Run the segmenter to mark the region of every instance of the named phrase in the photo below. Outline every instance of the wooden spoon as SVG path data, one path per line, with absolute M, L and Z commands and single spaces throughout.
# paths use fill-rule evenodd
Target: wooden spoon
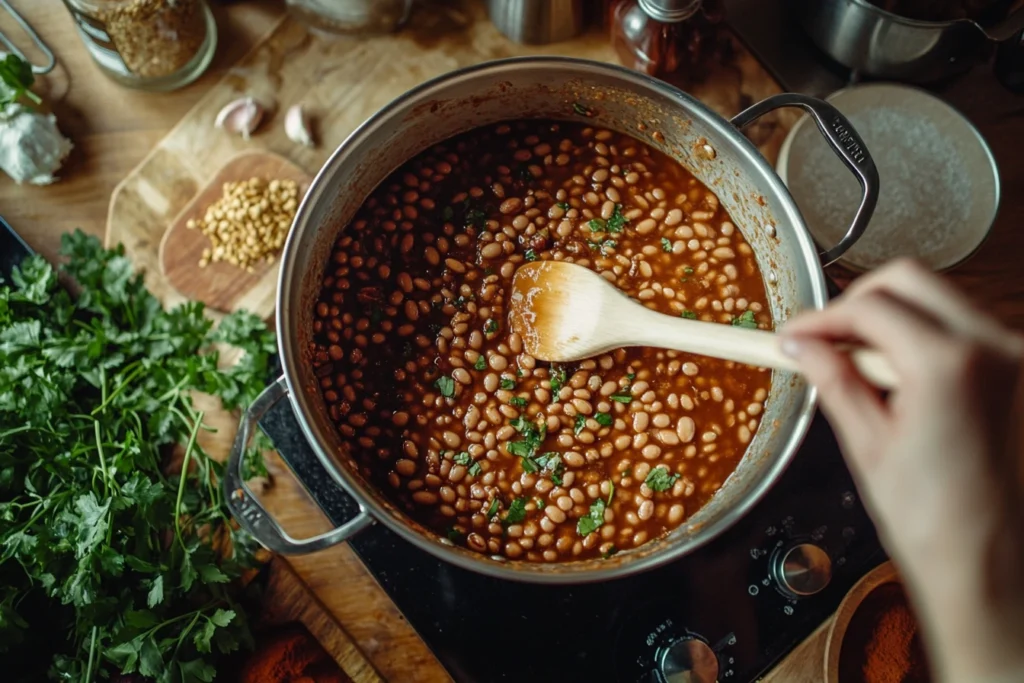
M 725 359 L 756 366 L 798 371 L 796 361 L 782 353 L 777 335 L 771 332 L 673 317 L 653 311 L 632 300 L 595 272 L 575 264 L 552 261 L 539 261 L 522 265 L 515 274 L 510 309 L 512 331 L 521 335 L 527 352 L 542 361 L 564 362 L 585 359 L 620 347 L 645 346 L 671 349 Z M 850 353 L 855 366 L 866 379 L 879 388 L 892 388 L 897 377 L 886 360 L 877 352 L 854 348 Z

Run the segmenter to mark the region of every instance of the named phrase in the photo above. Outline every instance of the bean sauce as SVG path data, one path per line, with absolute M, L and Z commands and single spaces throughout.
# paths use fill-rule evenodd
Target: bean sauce
M 609 555 L 641 545 L 677 527 L 709 500 L 734 470 L 757 429 L 770 386 L 770 371 L 673 351 L 631 347 L 573 364 L 551 364 L 529 357 L 508 324 L 508 299 L 516 266 L 528 261 L 553 258 L 589 267 L 652 310 L 709 322 L 772 329 L 763 281 L 752 251 L 715 196 L 676 161 L 629 136 L 565 121 L 517 121 L 474 130 L 422 152 L 382 182 L 340 234 L 325 272 L 314 318 L 313 362 L 327 408 L 363 473 L 413 517 L 453 543 L 487 554 L 534 562 L 569 561 Z

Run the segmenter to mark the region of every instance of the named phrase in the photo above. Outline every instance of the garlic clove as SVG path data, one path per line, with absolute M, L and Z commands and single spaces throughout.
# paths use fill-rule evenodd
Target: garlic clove
M 256 130 L 262 120 L 265 110 L 263 106 L 252 97 L 245 97 L 230 102 L 221 109 L 215 120 L 214 125 L 227 131 L 241 136 L 245 139 L 249 139 L 250 135 Z
M 284 124 L 286 134 L 290 140 L 308 147 L 315 147 L 309 126 L 301 105 L 297 104 L 290 107 L 286 113 Z

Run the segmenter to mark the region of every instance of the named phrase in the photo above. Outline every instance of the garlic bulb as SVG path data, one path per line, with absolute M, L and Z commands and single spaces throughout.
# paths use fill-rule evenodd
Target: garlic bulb
M 51 184 L 55 180 L 54 175 L 72 148 L 72 143 L 59 132 L 54 115 L 44 115 L 14 102 L 0 112 L 0 168 L 20 184 L 25 181 L 39 185 Z
M 291 141 L 310 147 L 315 146 L 309 128 L 308 122 L 302 109 L 301 105 L 297 104 L 289 108 L 286 114 L 284 124 L 286 134 Z
M 262 120 L 265 110 L 258 101 L 251 97 L 244 97 L 233 101 L 224 106 L 217 115 L 214 123 L 216 127 L 225 129 L 229 132 L 240 135 L 245 139 L 249 139 L 250 135 L 256 130 Z

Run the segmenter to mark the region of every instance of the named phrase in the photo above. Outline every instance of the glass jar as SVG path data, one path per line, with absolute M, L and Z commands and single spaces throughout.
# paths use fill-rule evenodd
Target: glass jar
M 209 65 L 215 52 L 217 36 L 215 20 L 205 0 L 63 0 L 76 21 L 82 39 L 94 60 L 109 77 L 126 86 L 149 90 L 161 91 L 179 88 L 198 78 Z
M 390 33 L 400 28 L 408 19 L 414 0 L 285 0 L 286 5 L 293 16 L 312 29 L 334 34 L 357 36 L 369 36 Z
M 719 54 L 719 34 L 717 25 L 720 20 L 719 3 L 715 0 L 622 0 L 612 8 L 611 25 L 612 43 L 623 65 L 651 76 L 668 78 L 677 85 L 699 82 L 707 76 L 711 63 Z

